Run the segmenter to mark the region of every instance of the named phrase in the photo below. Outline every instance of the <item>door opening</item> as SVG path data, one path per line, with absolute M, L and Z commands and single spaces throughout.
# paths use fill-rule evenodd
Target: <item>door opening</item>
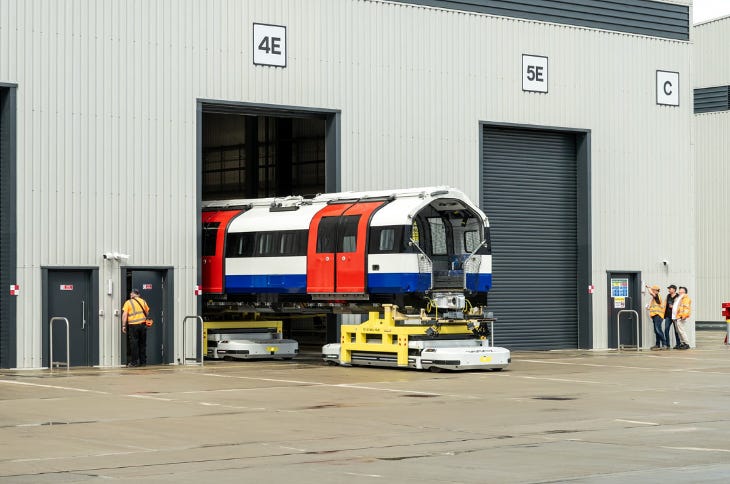
M 149 317 L 153 318 L 154 324 L 147 329 L 147 365 L 154 365 L 173 363 L 173 317 L 170 305 L 171 283 L 172 269 L 159 269 L 127 268 L 123 273 L 123 282 L 125 301 L 132 289 L 138 289 L 142 298 L 147 302 L 150 307 Z M 126 364 L 129 359 L 129 346 L 126 337 L 122 337 L 122 364 Z
M 98 298 L 96 289 L 98 285 L 98 273 L 91 269 L 43 269 L 43 314 L 42 329 L 43 347 L 42 366 L 48 366 L 53 362 L 66 362 L 66 344 L 69 348 L 70 366 L 86 366 L 99 365 L 99 347 L 98 318 L 94 316 L 98 313 Z M 65 324 L 54 323 L 53 338 L 53 355 L 49 355 L 49 322 L 51 318 L 67 318 L 69 325 L 69 336 L 67 341 Z
M 635 348 L 641 345 L 641 322 L 642 318 L 641 295 L 641 273 L 634 271 L 608 271 L 607 276 L 608 287 L 607 298 L 608 328 L 608 348 Z M 634 313 L 626 312 L 619 314 L 623 310 L 632 310 L 638 312 L 638 322 Z M 617 340 L 617 328 L 620 323 L 620 342 Z M 637 324 L 639 329 L 637 341 Z

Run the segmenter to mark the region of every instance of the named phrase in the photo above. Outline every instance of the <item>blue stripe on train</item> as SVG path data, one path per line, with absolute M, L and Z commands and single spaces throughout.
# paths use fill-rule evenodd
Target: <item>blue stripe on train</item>
M 307 283 L 305 274 L 288 274 L 286 275 L 226 275 L 225 279 L 226 287 L 226 292 L 246 294 L 251 293 L 276 293 L 299 294 L 306 294 L 306 289 Z
M 375 294 L 394 294 L 416 292 L 424 292 L 429 289 L 431 279 L 430 274 L 410 273 L 371 273 L 368 274 L 368 292 Z
M 476 292 L 488 292 L 492 285 L 492 274 L 482 273 L 478 273 L 476 274 L 467 274 L 466 282 L 468 290 Z
M 430 274 L 415 273 L 368 273 L 368 289 L 370 293 L 379 294 L 419 292 L 424 292 L 429 289 L 431 278 Z M 467 289 L 476 292 L 486 292 L 491 288 L 492 278 L 492 274 L 468 274 L 466 279 L 467 283 Z
M 306 294 L 306 274 L 290 274 L 288 275 L 229 275 L 225 276 L 226 292 L 234 294 L 264 293 Z M 427 291 L 430 286 L 430 274 L 416 273 L 368 273 L 368 293 L 379 294 L 395 294 Z M 492 287 L 492 274 L 467 274 L 467 289 L 476 292 L 486 292 Z

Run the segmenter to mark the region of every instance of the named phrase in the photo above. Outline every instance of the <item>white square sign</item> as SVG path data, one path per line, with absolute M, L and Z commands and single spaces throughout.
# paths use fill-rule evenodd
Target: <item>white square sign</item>
M 253 64 L 260 65 L 286 67 L 287 60 L 286 49 L 286 26 L 253 23 Z
M 663 71 L 656 70 L 656 92 L 657 104 L 662 105 L 679 106 L 679 72 Z
M 543 56 L 539 56 L 523 54 L 522 59 L 522 87 L 523 91 L 548 93 L 548 58 Z

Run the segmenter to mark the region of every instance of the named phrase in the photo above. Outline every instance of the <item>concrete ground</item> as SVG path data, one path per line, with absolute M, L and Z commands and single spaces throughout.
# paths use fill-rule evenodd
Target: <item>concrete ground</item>
M 728 482 L 730 471 L 730 353 L 717 331 L 698 333 L 699 350 L 657 352 L 514 352 L 512 365 L 504 372 L 433 373 L 388 369 L 327 367 L 313 359 L 288 362 L 218 362 L 199 367 L 151 367 L 140 369 L 81 369 L 45 371 L 0 371 L 0 483 L 149 482 L 403 483 L 616 482 Z

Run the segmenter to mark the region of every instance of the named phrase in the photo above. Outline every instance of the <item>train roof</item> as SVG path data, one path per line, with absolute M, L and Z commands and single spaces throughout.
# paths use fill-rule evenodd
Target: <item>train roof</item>
M 225 200 L 203 202 L 202 206 L 204 210 L 224 210 L 234 208 L 240 208 L 246 211 L 231 222 L 230 231 L 234 232 L 255 231 L 275 230 L 284 227 L 292 230 L 308 228 L 309 224 L 315 213 L 325 205 L 335 203 L 360 202 L 381 200 L 389 202 L 374 214 L 371 222 L 371 226 L 398 225 L 407 225 L 411 223 L 414 216 L 429 205 L 437 211 L 457 211 L 466 209 L 477 214 L 486 222 L 486 217 L 480 209 L 469 200 L 462 191 L 445 186 L 403 189 L 365 191 L 359 192 L 354 191 L 320 194 L 312 198 L 297 196 L 274 198 Z

